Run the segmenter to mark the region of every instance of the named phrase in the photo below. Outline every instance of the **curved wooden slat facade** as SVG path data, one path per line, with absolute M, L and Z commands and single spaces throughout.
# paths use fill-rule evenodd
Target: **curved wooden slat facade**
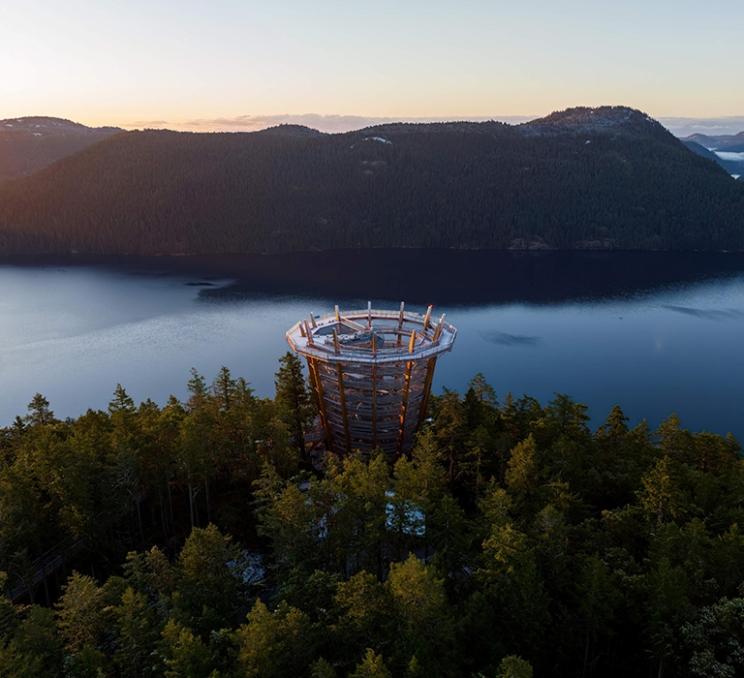
M 452 349 L 457 332 L 456 328 L 445 321 L 445 315 L 433 322 L 431 305 L 424 314 L 407 312 L 402 302 L 399 310 L 374 310 L 370 305 L 364 310 L 341 311 L 337 306 L 332 314 L 310 317 L 297 323 L 286 333 L 290 348 L 307 359 L 308 370 L 328 448 L 338 453 L 379 449 L 393 455 L 408 453 L 412 447 L 416 430 L 425 417 L 437 356 Z

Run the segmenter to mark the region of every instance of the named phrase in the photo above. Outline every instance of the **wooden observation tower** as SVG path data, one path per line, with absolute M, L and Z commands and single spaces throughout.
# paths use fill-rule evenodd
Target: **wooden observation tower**
M 364 310 L 342 311 L 336 305 L 334 313 L 319 317 L 312 315 L 294 325 L 286 334 L 290 348 L 307 359 L 310 378 L 328 448 L 339 454 L 377 449 L 396 455 L 408 453 L 413 445 L 415 432 L 425 417 L 437 358 L 452 348 L 457 332 L 455 327 L 445 321 L 445 315 L 433 322 L 431 305 L 423 315 L 406 311 L 402 302 L 399 310 L 373 310 L 370 303 Z

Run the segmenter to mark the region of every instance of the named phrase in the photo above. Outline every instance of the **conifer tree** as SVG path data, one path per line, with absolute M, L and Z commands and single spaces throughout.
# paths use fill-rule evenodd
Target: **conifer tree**
M 280 359 L 280 367 L 275 376 L 275 402 L 280 417 L 287 427 L 294 445 L 301 458 L 305 458 L 305 449 L 304 436 L 305 430 L 312 416 L 312 407 L 310 395 L 302 370 L 300 359 L 294 353 L 288 352 Z
M 25 418 L 25 422 L 32 426 L 45 425 L 54 422 L 54 413 L 51 411 L 49 402 L 41 393 L 36 393 L 32 399 L 28 406 L 28 413 Z
M 371 649 L 367 649 L 363 658 L 352 673 L 349 674 L 349 678 L 392 678 L 392 674 L 385 664 L 383 657 L 377 654 Z
M 159 646 L 159 652 L 165 667 L 164 678 L 175 678 L 205 676 L 210 676 L 212 667 L 211 654 L 208 647 L 193 631 L 170 618 L 163 629 Z

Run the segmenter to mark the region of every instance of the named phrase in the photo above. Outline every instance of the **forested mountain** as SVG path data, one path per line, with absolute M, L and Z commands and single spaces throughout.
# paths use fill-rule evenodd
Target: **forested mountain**
M 68 120 L 58 118 L 35 116 L 0 120 L 0 183 L 13 178 L 28 175 L 47 166 L 64 157 L 75 153 L 96 142 L 118 133 L 120 129 L 112 127 L 91 128 Z
M 734 135 L 717 135 L 695 134 L 685 138 L 684 141 L 691 141 L 699 144 L 709 149 L 713 149 L 721 151 L 744 153 L 744 131 Z
M 739 154 L 730 152 L 715 152 L 694 141 L 687 140 L 683 140 L 684 145 L 694 153 L 720 166 L 727 172 L 733 175 L 738 176 L 744 174 L 744 153 Z
M 716 162 L 728 172 L 734 175 L 744 175 L 744 132 L 734 135 L 721 135 L 717 136 L 698 134 L 682 139 L 686 146 L 695 152 Z
M 40 394 L 33 399 L 27 414 L 0 432 L 0 675 L 16 678 L 182 676 L 224 678 L 463 677 L 530 678 L 534 676 L 624 678 L 628 676 L 729 677 L 744 675 L 744 461 L 734 438 L 686 431 L 673 416 L 652 433 L 643 422 L 632 429 L 618 406 L 596 431 L 589 428 L 586 408 L 561 394 L 546 406 L 528 397 L 499 399 L 482 377 L 476 375 L 464 396 L 450 391 L 432 400 L 431 414 L 410 457 L 352 456 L 316 465 L 295 445 L 312 413 L 298 358 L 288 354 L 281 360 L 275 399 L 256 398 L 245 381 L 222 369 L 211 387 L 194 372 L 188 400 L 137 404 L 118 386 L 108 408 L 60 422 Z
M 0 187 L 0 253 L 219 253 L 374 247 L 717 249 L 744 249 L 744 190 L 721 169 L 694 154 L 656 122 L 636 110 L 609 107 L 572 109 L 521 125 L 495 123 L 389 124 L 343 134 L 325 134 L 292 125 L 248 134 L 198 134 L 161 131 L 121 133 L 33 175 Z
M 720 164 L 720 161 L 718 157 L 715 153 L 699 143 L 695 141 L 687 140 L 683 140 L 684 145 L 694 153 L 713 162 Z

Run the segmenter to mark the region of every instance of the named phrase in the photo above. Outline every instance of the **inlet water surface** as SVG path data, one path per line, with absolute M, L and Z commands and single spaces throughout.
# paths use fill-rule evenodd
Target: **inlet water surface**
M 607 254 L 523 254 L 376 250 L 371 252 L 324 253 L 275 257 L 224 257 L 197 259 L 12 261 L 0 264 L 0 426 L 11 423 L 37 391 L 45 394 L 57 416 L 76 416 L 89 407 L 105 408 L 117 383 L 122 383 L 136 400 L 151 398 L 162 404 L 171 393 L 183 398 L 190 367 L 194 367 L 211 379 L 222 364 L 249 380 L 259 395 L 271 395 L 278 357 L 286 350 L 284 330 L 311 312 L 326 312 L 337 302 L 346 307 L 366 306 L 366 300 L 394 308 L 402 297 L 415 309 L 431 303 L 460 329 L 454 351 L 439 362 L 434 388 L 464 389 L 474 374 L 482 371 L 499 395 L 528 393 L 544 402 L 563 392 L 588 405 L 596 426 L 617 402 L 634 423 L 645 417 L 653 427 L 674 411 L 690 429 L 733 433 L 744 440 L 744 259 L 736 255 Z

